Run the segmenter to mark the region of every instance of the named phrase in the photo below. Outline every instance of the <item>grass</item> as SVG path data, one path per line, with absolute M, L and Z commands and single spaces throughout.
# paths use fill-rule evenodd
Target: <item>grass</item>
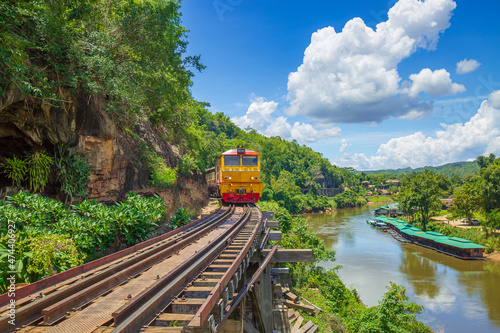
M 319 290 L 315 290 L 307 288 L 303 288 L 301 291 L 301 296 L 320 308 L 324 310 L 323 311 L 311 316 L 311 315 L 304 311 L 299 311 L 300 314 L 304 319 L 302 326 L 310 320 L 319 326 L 318 332 L 326 332 L 331 330 L 332 326 L 337 328 L 339 332 L 346 331 L 340 319 L 334 314 L 328 311 L 328 300 L 321 294 Z M 292 327 L 295 322 L 293 322 Z
M 432 211 L 432 216 L 443 216 L 451 213 L 449 212 L 451 211 L 444 209 L 440 209 L 442 210 Z
M 370 196 L 366 198 L 371 202 L 379 203 L 380 202 L 387 202 L 392 203 L 390 202 L 395 202 L 394 198 L 391 194 L 391 196 Z

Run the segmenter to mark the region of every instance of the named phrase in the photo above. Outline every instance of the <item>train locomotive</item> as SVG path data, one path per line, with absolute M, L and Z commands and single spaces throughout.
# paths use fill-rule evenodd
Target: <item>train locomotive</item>
M 215 167 L 206 170 L 206 178 L 210 194 L 217 197 L 221 197 L 225 202 L 232 203 L 254 203 L 258 201 L 262 193 L 263 185 L 260 178 L 260 154 L 254 151 L 240 147 L 229 150 L 221 154 L 218 158 Z

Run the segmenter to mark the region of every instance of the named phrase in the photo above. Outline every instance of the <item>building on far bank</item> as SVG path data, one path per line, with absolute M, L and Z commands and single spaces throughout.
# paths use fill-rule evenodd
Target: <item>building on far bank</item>
M 400 181 L 396 179 L 391 179 L 386 181 L 385 182 L 385 186 L 388 187 L 394 186 L 399 187 L 400 185 Z
M 453 197 L 455 196 L 451 195 L 449 198 L 445 199 L 438 199 L 442 202 L 441 203 L 446 205 L 446 207 L 451 207 L 453 204 Z

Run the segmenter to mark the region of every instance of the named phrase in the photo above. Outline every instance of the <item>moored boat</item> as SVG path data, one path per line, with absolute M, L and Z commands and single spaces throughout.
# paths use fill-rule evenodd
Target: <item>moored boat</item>
M 366 220 L 367 224 L 381 229 L 384 230 L 388 228 L 386 223 L 380 221 L 372 220 Z

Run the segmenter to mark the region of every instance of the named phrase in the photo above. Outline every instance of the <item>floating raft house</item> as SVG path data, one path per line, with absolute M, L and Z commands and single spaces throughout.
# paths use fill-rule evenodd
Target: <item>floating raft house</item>
M 375 215 L 377 216 L 382 215 L 395 216 L 404 215 L 404 212 L 398 211 L 398 203 L 394 203 L 384 206 L 382 206 L 375 210 Z
M 484 250 L 486 247 L 472 242 L 466 239 L 455 237 L 449 237 L 437 232 L 431 231 L 425 232 L 402 220 L 385 216 L 377 216 L 376 220 L 386 223 L 389 229 L 391 229 L 397 232 L 404 238 L 413 243 L 436 250 L 443 253 L 463 259 L 482 259 Z

